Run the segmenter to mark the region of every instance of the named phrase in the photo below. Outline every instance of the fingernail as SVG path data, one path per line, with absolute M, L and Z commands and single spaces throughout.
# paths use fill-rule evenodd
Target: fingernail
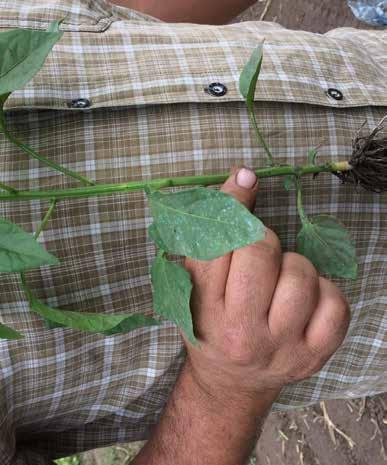
M 251 189 L 255 184 L 257 180 L 257 178 L 254 172 L 250 170 L 245 168 L 241 168 L 237 174 L 236 178 L 236 182 L 238 186 L 248 189 Z

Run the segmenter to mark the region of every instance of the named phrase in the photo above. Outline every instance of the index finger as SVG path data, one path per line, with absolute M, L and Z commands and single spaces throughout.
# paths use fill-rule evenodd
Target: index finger
M 201 297 L 205 299 L 207 303 L 216 302 L 224 298 L 225 291 L 232 253 L 229 253 L 224 256 L 209 261 L 195 260 L 187 258 L 185 261 L 185 267 L 190 273 L 196 287 L 200 289 Z M 254 208 L 258 186 L 257 178 L 253 172 L 244 168 L 232 168 L 231 175 L 223 185 L 221 191 L 226 193 L 232 196 L 250 210 Z
M 281 247 L 278 236 L 271 230 L 267 228 L 265 239 L 256 243 L 234 251 L 232 256 L 226 289 L 225 302 L 226 300 L 226 311 L 230 313 L 231 318 L 235 315 L 240 322 L 241 317 L 251 321 L 251 311 L 258 317 L 260 315 L 266 318 L 276 287 L 280 272 L 282 260 Z

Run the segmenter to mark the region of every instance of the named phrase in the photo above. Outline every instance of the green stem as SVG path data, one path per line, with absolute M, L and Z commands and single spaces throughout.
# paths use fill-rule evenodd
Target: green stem
M 22 292 L 23 290 L 27 298 L 29 305 L 31 305 L 32 298 L 32 294 L 31 291 L 28 286 L 26 281 L 26 277 L 25 272 L 21 272 L 19 273 L 20 279 L 20 281 Z
M 1 182 L 0 183 L 0 189 L 1 189 L 7 192 L 12 194 L 16 194 L 17 192 L 17 190 Z
M 302 224 L 305 224 L 309 222 L 309 220 L 305 212 L 302 200 L 302 190 L 301 179 L 299 175 L 296 175 L 295 178 L 296 191 L 297 199 L 297 210 Z
M 35 231 L 34 236 L 35 239 L 39 239 L 38 238 L 50 219 L 55 209 L 57 203 L 57 199 L 53 198 L 51 201 L 50 207 L 49 208 L 42 220 L 37 230 Z
M 273 156 L 258 126 L 253 105 L 248 105 L 248 112 L 257 137 L 259 143 L 261 144 L 265 151 L 267 155 L 268 161 L 270 166 L 274 166 L 275 165 Z
M 38 160 L 42 163 L 68 176 L 76 179 L 85 185 L 96 185 L 95 182 L 87 178 L 72 170 L 66 168 L 50 160 L 36 152 L 31 148 L 17 139 L 6 129 L 5 124 L 5 118 L 3 117 L 0 121 L 0 131 L 2 131 L 7 139 L 18 147 L 26 153 Z
M 34 238 L 36 241 L 44 229 L 51 217 L 55 209 L 57 203 L 57 199 L 53 198 L 51 200 L 50 206 L 43 218 L 39 226 L 34 234 Z M 33 298 L 30 288 L 27 285 L 25 272 L 20 272 L 19 274 L 21 282 L 21 288 L 25 293 L 30 306 Z
M 16 194 L 0 194 L 0 201 L 32 200 L 39 199 L 49 199 L 54 198 L 59 199 L 88 197 L 104 195 L 109 195 L 115 193 L 123 193 L 142 190 L 146 188 L 157 189 L 180 186 L 192 186 L 199 185 L 203 186 L 221 184 L 229 177 L 229 173 L 224 174 L 192 176 L 135 181 L 125 183 L 105 184 L 98 184 L 94 186 L 44 191 L 45 190 L 20 191 Z M 260 178 L 291 175 L 302 175 L 326 172 L 348 171 L 352 169 L 347 161 L 341 162 L 329 163 L 322 165 L 307 165 L 298 167 L 287 165 L 262 168 L 255 170 L 256 175 Z

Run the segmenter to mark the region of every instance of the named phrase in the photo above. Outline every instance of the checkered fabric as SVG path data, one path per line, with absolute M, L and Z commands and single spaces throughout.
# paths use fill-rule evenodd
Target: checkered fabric
M 227 172 L 232 165 L 263 166 L 265 153 L 257 145 L 237 84 L 239 73 L 256 45 L 265 38 L 263 67 L 256 98 L 258 122 L 277 160 L 282 163 L 303 163 L 308 150 L 320 144 L 319 161 L 347 160 L 350 156 L 353 136 L 365 121 L 364 131 L 370 131 L 387 111 L 387 33 L 341 28 L 323 35 L 287 30 L 274 23 L 250 22 L 218 27 L 187 24 L 166 24 L 99 0 L 0 0 L 0 31 L 18 27 L 46 29 L 51 21 L 67 16 L 61 28 L 66 32 L 36 77 L 7 101 L 7 125 L 13 134 L 48 157 L 102 183 Z M 156 423 L 184 360 L 183 343 L 175 326 L 168 322 L 159 327 L 139 329 L 127 335 L 104 337 L 65 329 L 47 330 L 40 318 L 30 313 L 16 275 L 0 275 L 0 320 L 26 335 L 18 342 L 0 342 L 0 464 L 45 465 L 53 458 L 113 443 L 146 438 L 151 426 Z M 156 250 L 145 232 L 152 219 L 143 192 L 92 198 L 61 201 L 40 240 L 46 248 L 60 258 L 61 265 L 27 272 L 28 284 L 45 303 L 64 309 L 110 313 L 153 314 L 149 269 Z M 336 280 L 351 303 L 352 321 L 346 342 L 315 377 L 285 388 L 274 408 L 294 408 L 322 400 L 375 394 L 387 389 L 387 251 L 387 197 L 342 186 L 336 178 L 328 174 L 304 179 L 306 211 L 310 214 L 327 213 L 337 216 L 348 227 L 356 243 L 361 269 L 357 280 Z M 280 236 L 284 250 L 294 250 L 299 221 L 295 209 L 295 194 L 284 191 L 282 178 L 262 180 L 255 213 Z M 77 182 L 39 164 L 0 137 L 0 179 L 18 189 L 76 187 Z M 49 205 L 46 201 L 14 202 L 0 202 L 0 215 L 33 232 Z M 221 98 L 204 91 L 214 81 L 226 85 L 228 92 Z M 91 101 L 87 110 L 70 108 L 69 102 L 81 98 Z M 343 100 L 334 100 L 327 92 L 330 87 L 342 91 Z

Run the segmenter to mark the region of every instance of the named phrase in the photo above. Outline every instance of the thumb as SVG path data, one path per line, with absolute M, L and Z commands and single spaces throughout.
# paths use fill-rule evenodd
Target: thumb
M 250 210 L 254 208 L 256 200 L 256 195 L 258 191 L 258 179 L 254 172 L 246 168 L 242 167 L 243 168 L 233 168 L 231 171 L 231 175 L 223 185 L 221 191 L 232 196 Z

